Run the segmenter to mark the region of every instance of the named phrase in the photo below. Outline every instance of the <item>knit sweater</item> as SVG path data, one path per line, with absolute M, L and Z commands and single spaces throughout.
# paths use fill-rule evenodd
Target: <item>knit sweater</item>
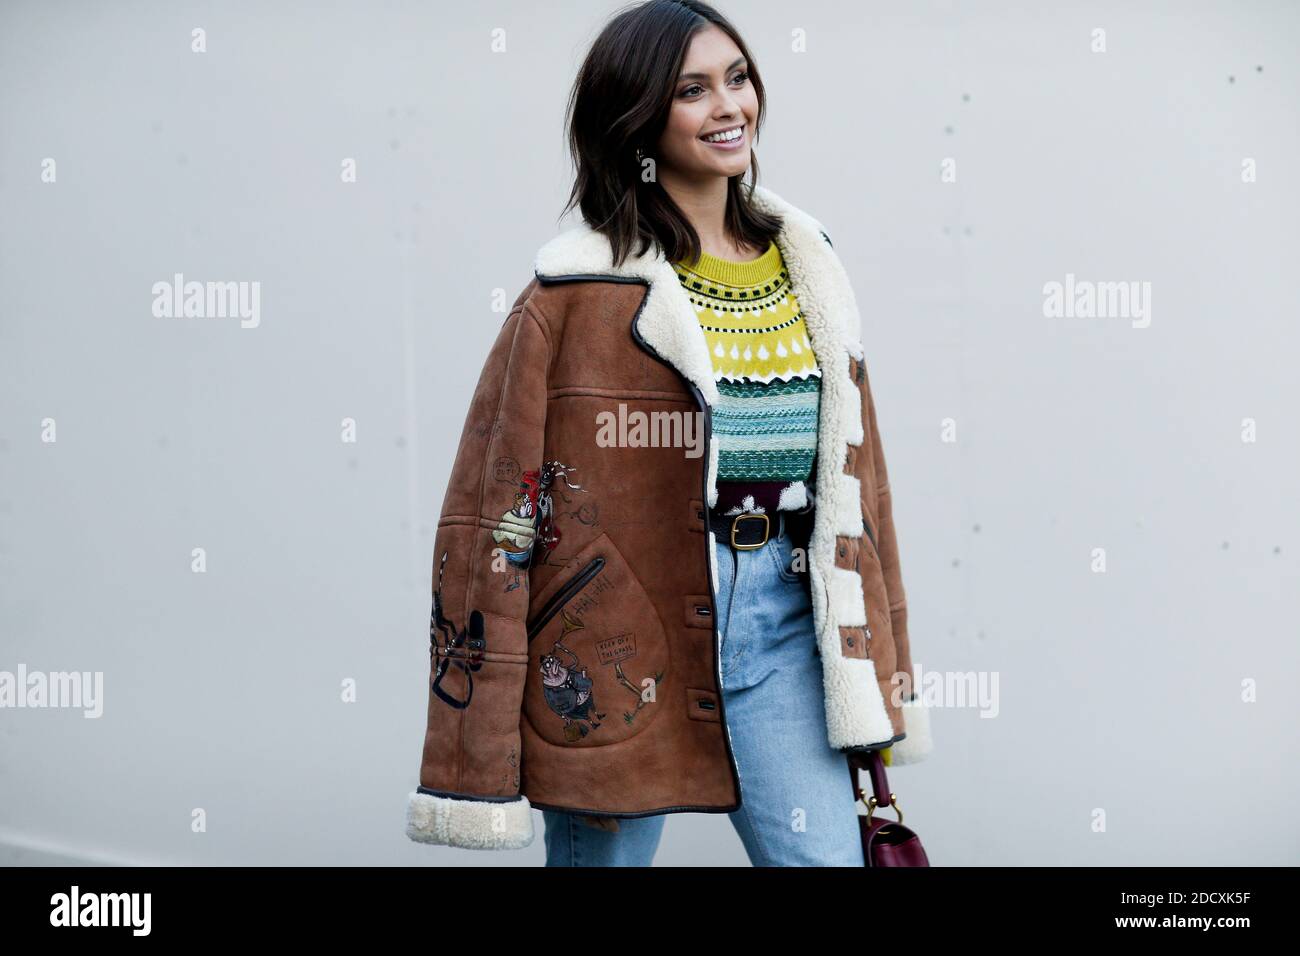
M 714 433 L 719 445 L 717 509 L 723 513 L 801 508 L 809 502 L 807 486 L 815 458 L 821 376 L 791 282 L 775 241 L 757 260 L 735 261 L 704 254 L 688 267 L 682 260 L 673 265 L 696 312 L 708 346 L 720 397 L 713 413 Z

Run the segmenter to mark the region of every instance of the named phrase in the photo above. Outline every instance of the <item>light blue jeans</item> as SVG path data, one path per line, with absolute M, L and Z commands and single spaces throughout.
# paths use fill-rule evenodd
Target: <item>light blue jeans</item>
M 753 866 L 862 866 L 864 862 L 846 755 L 832 749 L 827 741 L 822 670 L 815 648 L 814 626 L 804 557 L 798 572 L 792 570 L 794 545 L 783 531 L 758 550 L 736 551 L 720 540 L 716 550 L 719 572 L 716 613 L 720 633 L 724 712 L 741 781 L 741 807 L 729 815 Z M 619 819 L 617 832 L 595 829 L 577 815 L 543 810 L 547 866 L 650 866 L 661 837 L 666 815 Z

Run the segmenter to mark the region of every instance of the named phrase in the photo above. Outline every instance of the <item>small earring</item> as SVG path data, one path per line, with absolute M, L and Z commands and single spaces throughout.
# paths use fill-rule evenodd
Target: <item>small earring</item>
M 636 157 L 636 160 L 638 164 L 643 160 L 643 154 L 641 148 L 637 148 L 635 153 Z

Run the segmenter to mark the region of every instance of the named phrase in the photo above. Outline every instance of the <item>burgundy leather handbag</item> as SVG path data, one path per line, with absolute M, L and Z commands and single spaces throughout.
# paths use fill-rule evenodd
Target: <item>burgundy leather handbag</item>
M 913 830 L 902 825 L 903 815 L 894 793 L 890 792 L 882 758 L 878 750 L 852 752 L 847 755 L 855 799 L 863 802 L 867 807 L 868 813 L 858 816 L 865 866 L 873 867 L 890 866 L 929 867 L 930 863 L 918 835 Z M 859 784 L 858 769 L 868 769 L 873 793 L 867 798 Z M 897 821 L 874 817 L 876 807 L 885 805 L 893 806 L 898 815 Z

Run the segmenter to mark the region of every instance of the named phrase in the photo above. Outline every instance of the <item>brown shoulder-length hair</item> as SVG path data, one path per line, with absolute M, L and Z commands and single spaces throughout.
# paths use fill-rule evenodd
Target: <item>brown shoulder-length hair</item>
M 615 266 L 623 261 L 639 239 L 638 256 L 657 243 L 669 261 L 695 262 L 703 248 L 694 227 L 657 181 L 643 182 L 643 158 L 651 157 L 667 122 L 687 48 L 693 35 L 712 23 L 731 37 L 746 59 L 759 106 L 754 133 L 761 127 L 765 109 L 765 92 L 755 61 L 737 31 L 720 12 L 701 0 L 649 0 L 615 14 L 595 40 L 578 73 L 568 102 L 568 140 L 577 175 L 562 214 L 577 205 L 588 225 L 609 237 Z M 733 240 L 765 249 L 781 228 L 781 218 L 753 208 L 743 173 L 728 179 L 725 225 Z M 759 165 L 751 149 L 749 170 L 756 183 Z

